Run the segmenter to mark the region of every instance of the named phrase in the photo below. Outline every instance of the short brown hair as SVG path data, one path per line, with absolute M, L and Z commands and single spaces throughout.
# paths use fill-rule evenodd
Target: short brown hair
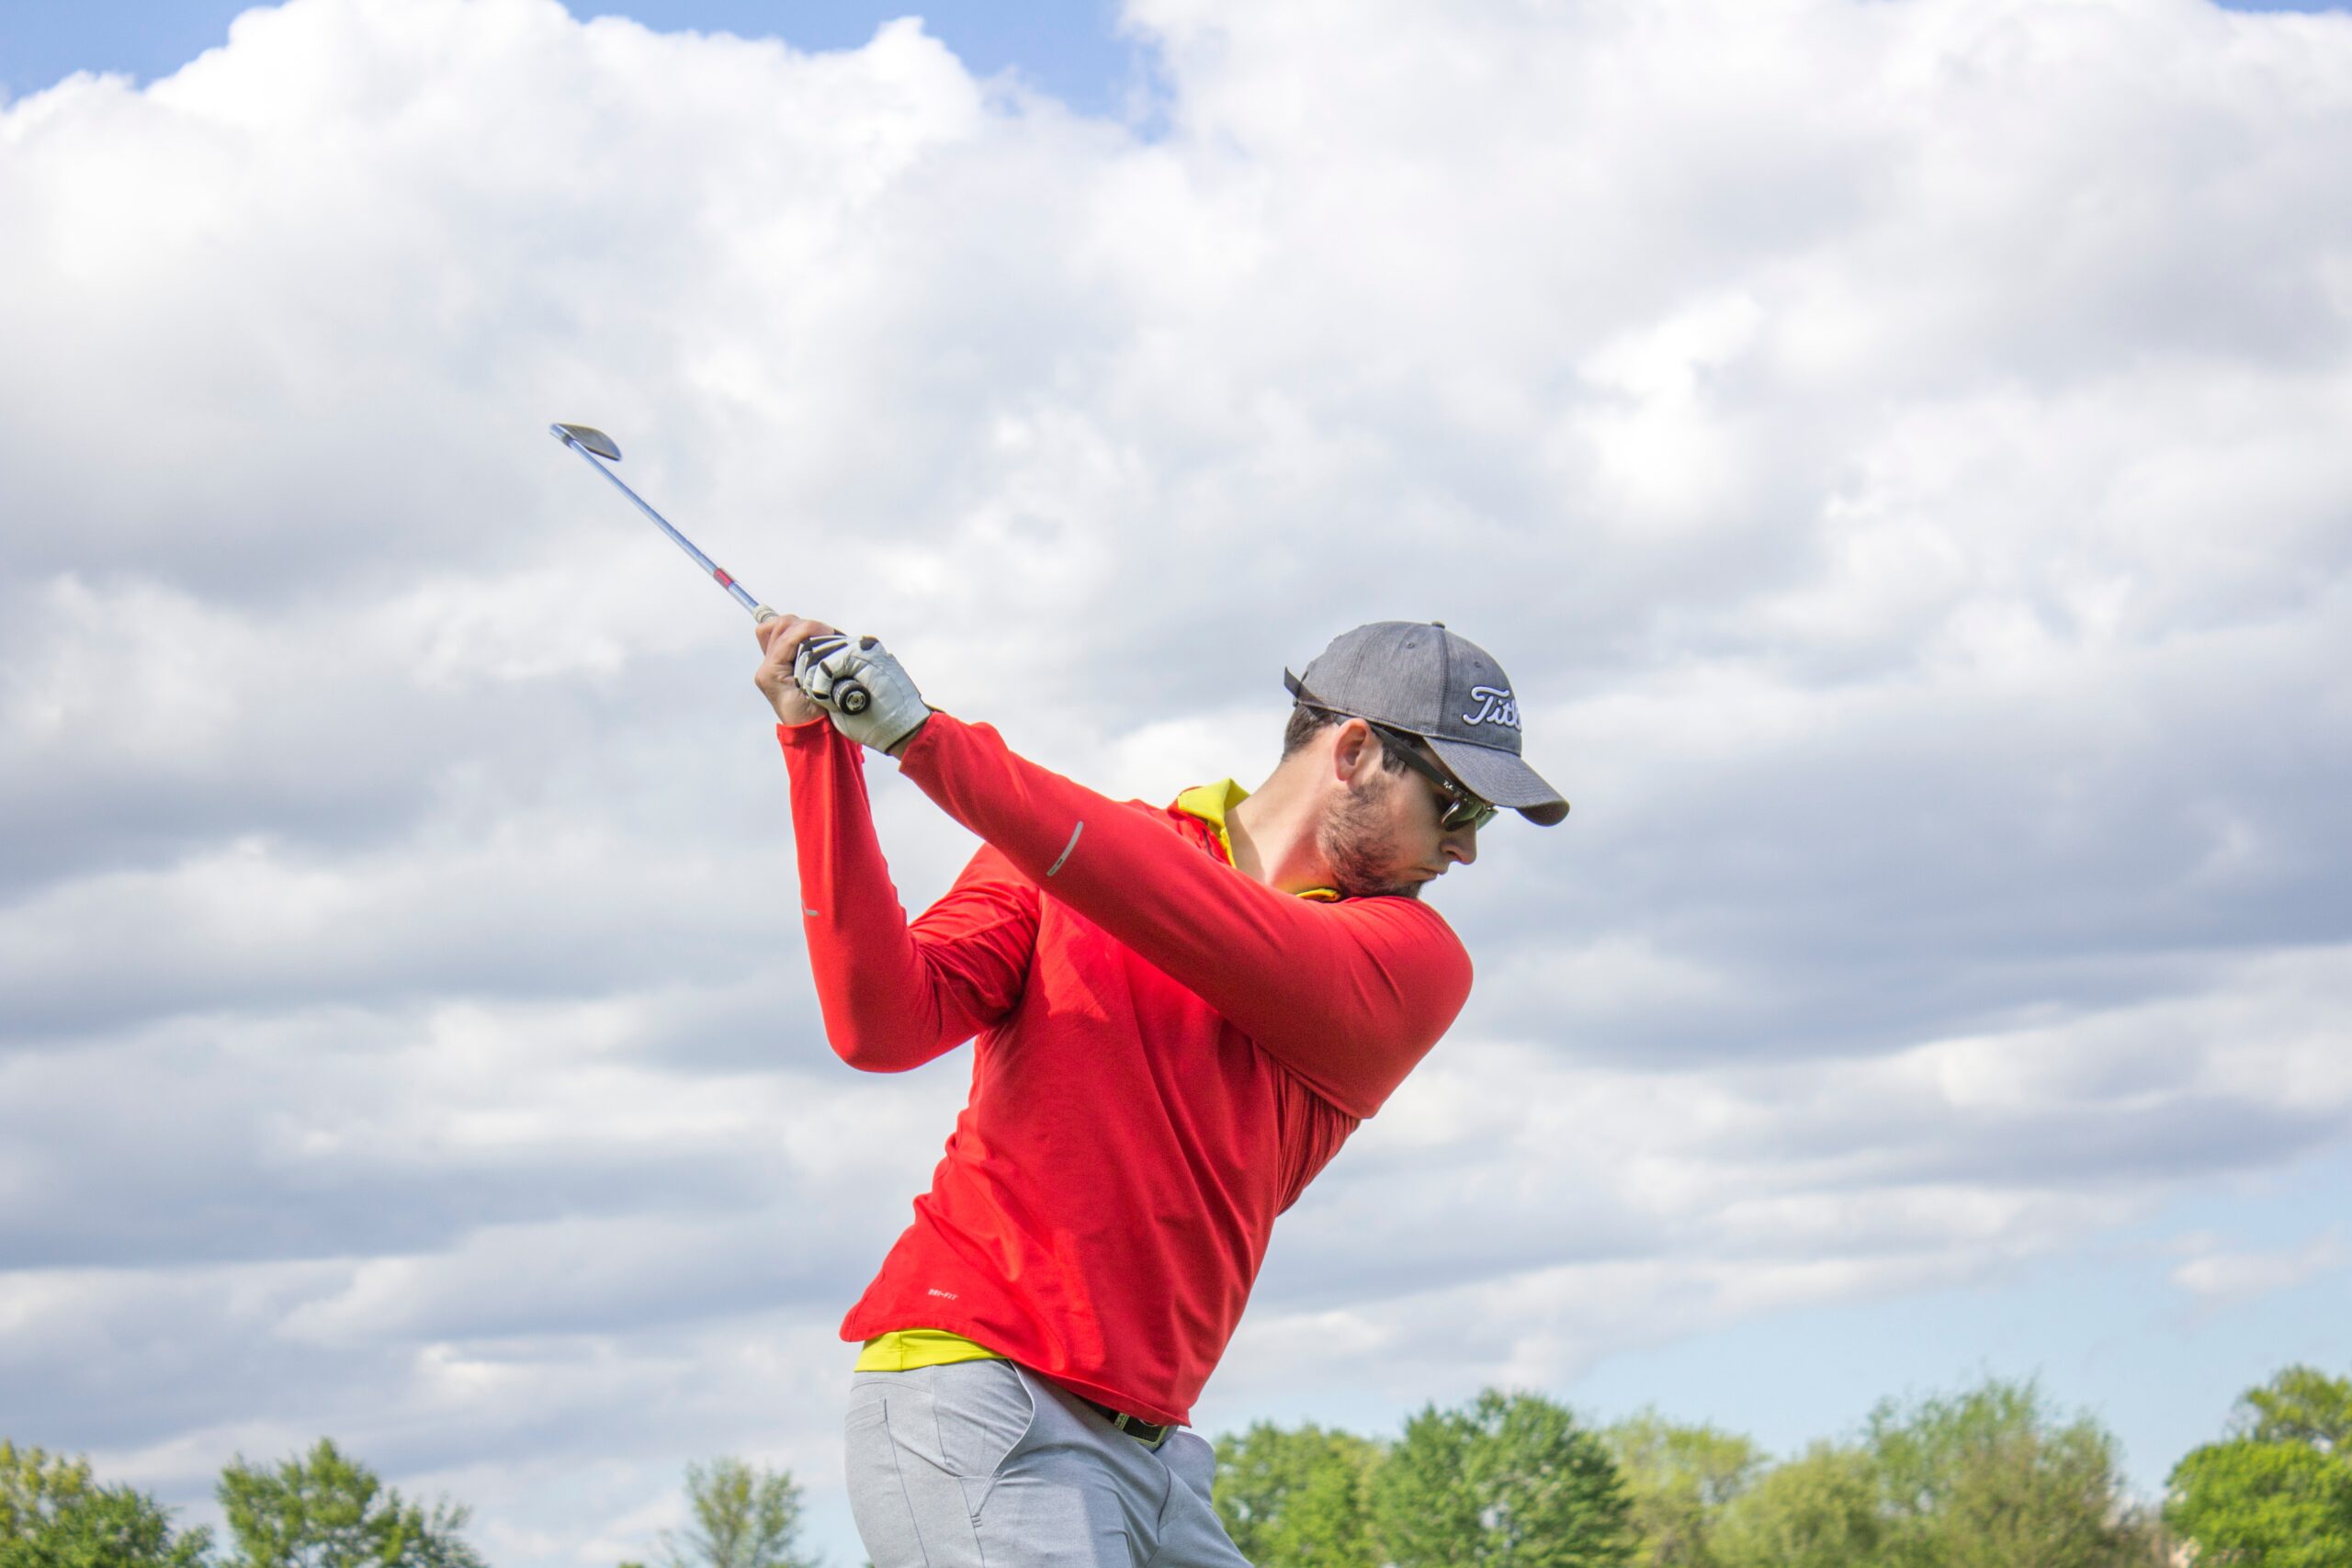
M 1284 730 L 1282 758 L 1287 760 L 1308 743 L 1319 731 L 1343 724 L 1352 716 L 1300 703 L 1295 705 Z M 1382 746 L 1382 767 L 1388 772 L 1405 772 L 1410 765 L 1398 760 L 1398 753 L 1407 750 L 1408 743 L 1381 726 L 1372 725 L 1372 731 Z

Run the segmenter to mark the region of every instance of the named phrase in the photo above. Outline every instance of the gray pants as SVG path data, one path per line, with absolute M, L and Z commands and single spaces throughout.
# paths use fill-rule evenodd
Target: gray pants
M 1055 1385 L 1006 1360 L 978 1360 L 903 1371 L 855 1374 L 846 1422 L 848 1492 L 855 1522 L 875 1568 L 1249 1568 L 1211 1509 L 1214 1450 L 1190 1429 L 1178 1429 L 1156 1450 L 1113 1428 L 1098 1413 Z

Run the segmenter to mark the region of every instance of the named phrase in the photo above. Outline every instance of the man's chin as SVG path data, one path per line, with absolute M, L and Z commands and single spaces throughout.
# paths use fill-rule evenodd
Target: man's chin
M 1384 881 L 1368 878 L 1352 878 L 1341 876 L 1339 890 L 1347 897 L 1393 897 L 1412 899 L 1420 899 L 1425 884 L 1422 880 Z

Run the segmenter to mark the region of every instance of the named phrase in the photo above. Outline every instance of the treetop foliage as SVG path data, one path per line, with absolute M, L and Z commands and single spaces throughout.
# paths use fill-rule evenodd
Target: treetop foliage
M 1531 1568 L 1606 1568 L 1630 1562 L 1629 1505 L 1609 1450 L 1565 1407 L 1539 1394 L 1487 1390 L 1466 1405 L 1447 1411 L 1430 1405 L 1408 1422 L 1403 1436 L 1376 1472 L 1371 1490 L 1376 1534 L 1396 1568 L 1503 1562 Z
M 2247 1392 L 2242 1403 L 2242 1435 L 2255 1441 L 2298 1443 L 2340 1458 L 2352 1458 L 2352 1378 L 2334 1378 L 2308 1366 L 2293 1365 L 2278 1373 L 2268 1384 Z
M 797 1545 L 803 1506 L 800 1490 L 788 1471 L 762 1469 L 734 1458 L 722 1458 L 707 1463 L 688 1463 L 686 1474 L 690 1523 L 683 1531 L 662 1531 L 662 1568 L 816 1568 L 815 1559 L 800 1555 Z
M 1703 1552 L 1684 1557 L 1685 1563 L 1734 1568 L 1865 1568 L 1886 1562 L 1885 1543 L 1892 1528 L 1880 1508 L 1881 1482 L 1869 1454 L 1860 1449 L 1823 1442 L 1772 1468 L 1717 1516 Z
M 1960 1395 L 1878 1407 L 1867 1425 L 1864 1445 L 1879 1467 L 1891 1562 L 1993 1568 L 2005 1563 L 2035 1563 L 2046 1568 L 2098 1568 L 2146 1562 L 2154 1548 L 2153 1531 L 2130 1506 L 2113 1438 L 2087 1416 L 2064 1417 L 2050 1409 L 2034 1384 L 1992 1381 Z
M 1465 1564 L 1675 1568 L 2148 1568 L 2158 1533 L 2125 1494 L 2113 1439 L 2091 1419 L 2052 1411 L 2033 1385 L 1990 1380 L 1955 1394 L 1879 1405 L 1854 1441 L 1820 1443 L 1777 1465 L 1741 1435 L 1645 1411 L 1597 1432 L 1544 1396 L 1490 1390 L 1455 1410 L 1423 1409 L 1390 1446 L 1308 1427 L 1290 1431 L 1262 1424 L 1220 1444 L 1218 1506 L 1239 1546 L 1261 1568 L 1368 1568 Z
M 1636 1545 L 1632 1562 L 1641 1568 L 1689 1568 L 1715 1561 L 1712 1542 L 1719 1517 L 1726 1506 L 1751 1488 L 1764 1466 L 1764 1455 L 1749 1438 L 1708 1426 L 1677 1425 L 1651 1409 L 1612 1425 L 1601 1434 L 1618 1468 L 1630 1504 L 1629 1525 Z
M 0 1568 L 200 1568 L 209 1561 L 209 1534 L 201 1529 L 175 1532 L 166 1509 L 129 1487 L 97 1484 L 86 1461 L 56 1456 L 0 1438 Z
M 1370 1539 L 1368 1483 L 1382 1450 L 1366 1439 L 1309 1424 L 1291 1430 L 1261 1423 L 1218 1441 L 1215 1500 L 1222 1520 L 1242 1555 L 1253 1562 L 1289 1562 L 1306 1568 L 1374 1568 L 1379 1560 Z
M 1387 1443 L 1318 1426 L 1257 1425 L 1218 1439 L 1215 1505 L 1239 1549 L 1258 1568 L 2352 1568 L 2352 1380 L 2291 1365 L 2244 1396 L 2223 1438 L 2193 1450 L 2172 1471 L 2160 1525 L 2123 1488 L 2115 1439 L 2089 1416 L 2052 1409 L 2034 1383 L 1989 1379 L 1957 1393 L 1880 1404 L 1849 1440 L 1820 1442 L 1775 1463 L 1744 1436 L 1645 1411 L 1599 1430 L 1544 1395 L 1489 1389 L 1456 1408 L 1424 1407 Z M 169 1511 L 133 1488 L 97 1482 L 87 1461 L 0 1439 L 0 1568 L 487 1568 L 462 1533 L 469 1511 L 449 1501 L 413 1503 L 328 1439 L 273 1466 L 232 1460 L 216 1488 L 232 1538 L 224 1553 L 205 1529 L 174 1529 Z M 799 1544 L 804 1499 L 790 1472 L 728 1458 L 686 1466 L 687 1524 L 661 1535 L 657 1568 L 818 1568 Z
M 2197 1548 L 2202 1563 L 2267 1568 L 2352 1568 L 2352 1379 L 2337 1379 L 2301 1365 L 2289 1367 L 2242 1400 L 2233 1438 L 2192 1450 L 2171 1472 L 2165 1514 L 2171 1527 Z
M 371 1470 L 345 1455 L 331 1439 L 322 1438 L 307 1453 L 267 1467 L 248 1464 L 241 1456 L 232 1461 L 215 1489 L 236 1546 L 227 1568 L 486 1568 L 485 1562 L 460 1534 L 470 1515 L 465 1506 L 438 1500 L 429 1506 L 407 1501 Z

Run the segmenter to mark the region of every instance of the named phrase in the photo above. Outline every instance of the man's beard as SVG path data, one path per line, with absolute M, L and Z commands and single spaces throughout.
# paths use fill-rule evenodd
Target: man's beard
M 1377 784 L 1351 784 L 1344 800 L 1327 814 L 1317 829 L 1317 846 L 1331 867 L 1338 891 L 1349 897 L 1392 896 L 1419 898 L 1422 891 L 1420 882 L 1389 880 L 1389 869 L 1394 861 L 1395 840 L 1385 829 L 1385 795 L 1398 784 L 1398 780 L 1383 774 Z

